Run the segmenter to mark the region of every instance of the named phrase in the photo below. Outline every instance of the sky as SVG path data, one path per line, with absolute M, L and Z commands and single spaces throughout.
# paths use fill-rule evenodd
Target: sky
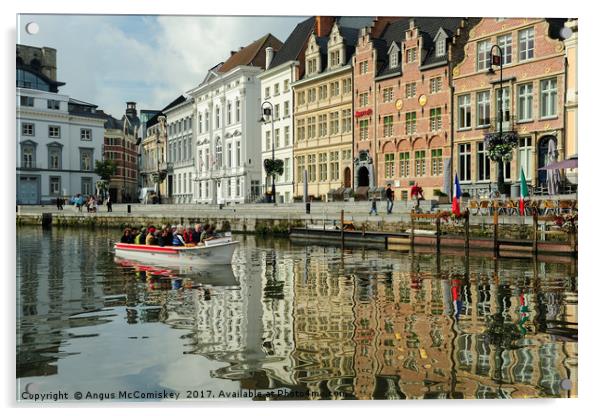
M 136 101 L 138 109 L 161 109 L 180 95 L 198 85 L 204 77 L 208 69 L 228 58 L 231 50 L 236 50 L 251 43 L 267 33 L 271 33 L 284 42 L 294 27 L 306 17 L 275 16 L 259 17 L 221 16 L 64 15 L 31 15 L 23 14 L 18 17 L 17 43 L 35 46 L 47 46 L 57 49 L 57 80 L 67 84 L 58 91 L 74 98 L 96 104 L 106 112 L 119 119 L 124 113 L 127 101 Z M 39 31 L 36 35 L 28 34 L 24 27 L 30 22 L 38 23 Z

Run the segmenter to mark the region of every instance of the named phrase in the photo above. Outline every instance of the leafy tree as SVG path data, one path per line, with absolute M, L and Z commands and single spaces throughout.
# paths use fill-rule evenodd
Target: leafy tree
M 117 167 L 115 162 L 111 160 L 107 160 L 101 161 L 97 160 L 95 163 L 95 167 L 94 172 L 101 177 L 102 180 L 109 181 L 113 175 L 115 175 Z

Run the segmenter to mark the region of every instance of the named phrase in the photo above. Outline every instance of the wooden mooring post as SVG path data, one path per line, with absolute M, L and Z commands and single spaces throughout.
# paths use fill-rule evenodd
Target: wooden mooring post
M 344 210 L 341 210 L 341 220 L 340 218 L 341 224 L 341 244 L 344 245 Z
M 411 212 L 411 219 L 410 238 L 410 246 L 413 250 L 414 247 L 415 227 L 415 217 L 414 219 L 415 212 L 413 209 Z
M 496 259 L 499 255 L 499 251 L 498 234 L 499 230 L 498 229 L 499 214 L 497 208 L 494 207 L 493 220 L 493 254 Z
M 536 210 L 533 210 L 533 233 L 532 252 L 534 257 L 537 257 L 538 247 L 538 214 Z
M 466 209 L 464 213 L 465 222 L 464 223 L 464 246 L 466 253 L 469 249 L 469 223 L 470 213 L 468 209 Z
M 440 242 L 441 230 L 441 220 L 439 215 L 437 215 L 436 220 L 436 253 L 439 254 L 440 252 L 440 248 L 441 240 Z

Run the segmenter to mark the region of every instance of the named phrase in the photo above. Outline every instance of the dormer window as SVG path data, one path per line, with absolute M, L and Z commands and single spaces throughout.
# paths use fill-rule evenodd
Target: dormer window
M 411 48 L 408 48 L 406 51 L 406 62 L 408 63 L 412 63 L 416 61 L 417 59 L 417 48 L 415 47 Z
M 330 65 L 331 67 L 336 66 L 340 64 L 340 51 L 338 50 L 336 51 L 334 51 L 330 52 Z
M 436 45 L 436 55 L 437 57 L 441 57 L 445 55 L 445 38 L 443 37 L 441 37 L 437 40 Z
M 390 68 L 395 68 L 399 66 L 399 55 L 397 51 L 393 51 L 390 55 Z

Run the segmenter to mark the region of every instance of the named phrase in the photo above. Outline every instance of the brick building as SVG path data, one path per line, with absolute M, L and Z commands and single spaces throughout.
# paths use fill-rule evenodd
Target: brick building
M 488 193 L 497 179 L 496 166 L 487 156 L 483 141 L 486 133 L 498 131 L 501 113 L 503 131 L 516 131 L 519 136 L 519 145 L 513 152 L 513 159 L 504 165 L 504 180 L 508 183 L 519 182 L 521 167 L 529 183 L 535 186 L 545 185 L 547 172 L 536 170 L 548 164 L 549 146 L 556 147 L 559 159 L 565 158 L 566 140 L 564 115 L 565 77 L 565 46 L 560 38 L 560 31 L 566 19 L 514 18 L 484 18 L 470 30 L 463 60 L 453 68 L 455 125 L 454 154 L 453 165 L 464 190 L 473 194 Z M 499 45 L 502 54 L 503 76 L 501 89 L 499 68 L 494 66 L 494 73 L 490 72 L 490 51 L 493 45 Z
M 369 189 L 382 189 L 390 183 L 398 198 L 407 199 L 410 186 L 415 183 L 423 187 L 427 198 L 432 197 L 434 190 L 448 188 L 444 183 L 444 160 L 451 158 L 451 92 L 450 87 L 451 65 L 462 55 L 455 52 L 461 50 L 470 25 L 475 23 L 474 19 L 452 18 L 396 18 L 383 24 L 363 29 L 359 37 L 354 60 L 354 134 L 355 138 L 354 157 L 356 198 L 367 197 Z

